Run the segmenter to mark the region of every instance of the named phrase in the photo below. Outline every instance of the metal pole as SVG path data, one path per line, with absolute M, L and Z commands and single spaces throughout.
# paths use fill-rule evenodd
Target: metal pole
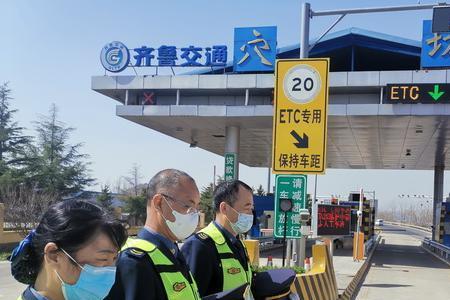
M 311 226 L 313 231 L 313 235 L 316 236 L 317 230 L 317 207 L 316 203 L 317 193 L 317 173 L 315 176 L 314 192 L 311 204 Z
M 308 58 L 309 52 L 309 32 L 311 13 L 310 4 L 308 3 L 302 3 L 301 18 L 301 26 L 300 31 L 301 29 L 300 44 L 300 58 Z
M 430 9 L 435 6 L 440 5 L 446 5 L 443 3 L 438 4 L 429 4 L 409 5 L 403 6 L 381 7 L 366 8 L 346 9 L 338 10 L 316 11 L 317 12 L 311 11 L 311 17 L 318 16 L 329 16 L 333 15 L 352 14 L 372 13 L 381 12 L 393 12 L 397 11 L 418 10 Z
M 180 91 L 178 88 L 176 91 L 176 104 L 177 106 L 180 105 Z
M 286 243 L 287 243 L 286 250 L 286 264 L 283 266 L 288 267 L 290 266 L 291 255 L 292 251 L 292 240 L 290 239 L 288 239 Z
M 326 35 L 330 31 L 345 17 L 345 14 L 344 14 L 340 16 L 339 16 L 337 20 L 323 33 L 322 34 L 317 40 L 315 40 L 314 44 L 309 47 L 309 51 L 311 51 Z
M 270 193 L 271 189 L 271 169 L 269 166 L 268 171 L 268 178 L 267 189 L 267 193 Z
M 363 209 L 364 193 L 362 187 L 360 190 L 359 208 L 360 213 L 360 217 L 358 219 L 358 226 L 361 227 L 362 225 L 362 215 Z
M 363 194 L 363 190 L 361 187 L 360 192 L 359 207 L 358 211 L 357 220 L 357 227 L 356 248 L 356 252 L 355 256 L 356 260 L 358 260 L 359 244 L 360 229 L 362 221 L 362 208 Z
M 216 165 L 214 165 L 213 180 L 213 190 L 215 190 L 216 184 Z
M 297 261 L 296 265 L 300 267 L 304 267 L 304 263 L 306 255 L 306 244 L 307 236 L 306 236 L 302 234 L 301 238 L 299 240 L 299 250 L 297 258 Z M 305 221 L 302 225 L 303 226 L 307 226 Z
M 284 222 L 283 239 L 283 251 L 282 266 L 285 266 L 285 262 L 286 246 L 286 240 L 287 222 L 287 212 L 284 212 Z
M 434 186 L 433 209 L 433 216 L 432 239 L 434 241 L 439 241 L 439 233 L 438 229 L 440 221 L 438 216 L 440 215 L 440 211 L 437 210 L 441 206 L 437 204 L 443 203 L 443 193 L 444 171 L 444 167 L 440 166 L 435 166 L 434 175 Z
M 245 106 L 248 106 L 249 102 L 249 89 L 246 89 L 245 92 Z
M 302 3 L 301 16 L 301 21 L 300 52 L 300 58 L 308 58 L 309 54 L 309 32 L 311 13 L 310 3 Z M 304 267 L 304 263 L 306 248 L 306 236 L 302 235 L 300 239 L 295 240 L 297 258 L 296 265 Z

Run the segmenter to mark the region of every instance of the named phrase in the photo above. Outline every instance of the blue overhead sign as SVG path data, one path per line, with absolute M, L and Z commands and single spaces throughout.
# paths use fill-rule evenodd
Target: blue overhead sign
M 432 33 L 432 20 L 424 20 L 423 23 L 422 48 L 421 55 L 421 67 L 427 68 L 432 67 L 450 67 L 450 33 Z
M 177 47 L 173 45 L 163 45 L 156 47 L 148 45 L 144 45 L 134 48 L 128 48 L 123 42 L 115 41 L 107 44 L 103 47 L 100 56 L 100 60 L 105 70 L 116 73 L 123 71 L 128 67 L 213 67 L 226 67 L 228 56 L 228 47 L 225 45 L 214 45 L 206 47 L 201 47 L 193 45 L 182 47 Z M 259 27 L 235 28 L 234 33 L 234 72 L 240 72 L 267 71 L 274 71 L 276 52 L 277 26 L 270 26 L 268 27 Z
M 268 26 L 266 27 L 255 27 L 235 28 L 234 33 L 234 72 L 240 72 L 267 71 L 274 71 L 276 55 L 277 37 L 277 26 Z
M 228 56 L 228 50 L 226 45 L 214 45 L 211 47 L 200 47 L 192 45 L 180 48 L 173 46 L 162 45 L 157 48 L 150 47 L 144 45 L 138 48 L 128 49 L 122 42 L 110 42 L 102 48 L 100 60 L 104 68 L 111 72 L 120 72 L 129 67 L 225 67 Z

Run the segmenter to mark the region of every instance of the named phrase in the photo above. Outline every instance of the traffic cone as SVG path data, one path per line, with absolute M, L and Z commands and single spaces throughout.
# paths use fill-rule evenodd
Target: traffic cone
M 268 266 L 272 267 L 273 265 L 273 257 L 270 255 L 269 254 L 267 261 L 267 266 Z
M 310 260 L 308 256 L 307 258 L 306 256 L 304 264 L 305 270 L 307 272 L 311 270 Z

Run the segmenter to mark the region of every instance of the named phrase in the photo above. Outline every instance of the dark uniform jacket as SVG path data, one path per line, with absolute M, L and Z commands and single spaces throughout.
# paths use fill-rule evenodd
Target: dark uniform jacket
M 112 300 L 161 300 L 168 299 L 161 279 L 149 257 L 146 253 L 136 250 L 128 249 L 121 253 L 118 262 L 116 276 L 116 280 L 109 294 L 105 299 Z M 162 241 L 158 236 L 143 228 L 138 234 L 138 238 L 146 240 L 152 243 L 168 257 L 190 282 L 190 279 L 188 267 L 180 251 L 174 255 Z
M 18 298 L 21 300 L 32 300 L 47 299 L 42 296 L 40 297 L 42 298 L 37 298 L 33 293 L 31 290 L 30 286 L 22 293 L 21 297 Z
M 186 241 L 181 250 L 197 284 L 200 296 L 202 297 L 215 293 L 222 292 L 223 284 L 223 273 L 215 242 L 205 234 L 200 232 L 193 235 Z M 243 245 L 239 240 L 226 230 L 216 223 L 214 221 L 214 224 L 223 234 L 228 245 L 245 270 L 248 271 L 247 258 Z

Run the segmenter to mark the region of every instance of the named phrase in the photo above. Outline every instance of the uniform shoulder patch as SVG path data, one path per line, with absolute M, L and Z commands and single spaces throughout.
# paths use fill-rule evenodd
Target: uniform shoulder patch
M 179 292 L 186 288 L 186 286 L 187 286 L 185 282 L 175 282 L 177 283 L 173 284 L 173 289 L 175 292 Z
M 129 248 L 128 250 L 127 248 L 127 253 L 134 257 L 140 258 L 146 255 L 146 252 L 141 250 L 142 249 L 134 248 Z
M 202 232 L 199 232 L 197 235 L 199 239 L 204 240 L 208 239 L 209 237 L 206 233 Z
M 228 274 L 234 275 L 240 273 L 241 273 L 241 269 L 239 268 L 231 267 L 233 268 L 228 268 L 227 271 Z

